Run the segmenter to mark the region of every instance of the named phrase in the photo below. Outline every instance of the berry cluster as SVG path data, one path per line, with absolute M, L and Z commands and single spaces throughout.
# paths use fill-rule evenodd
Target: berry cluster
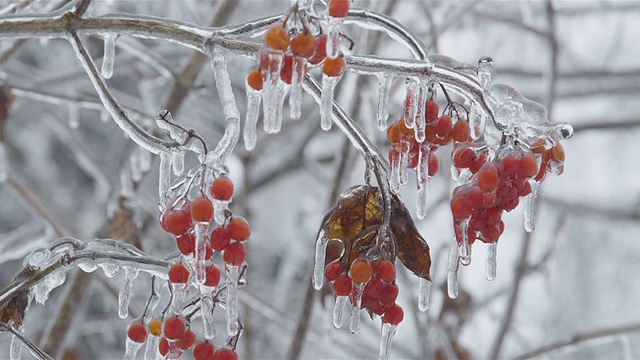
M 325 277 L 332 282 L 335 295 L 347 297 L 354 307 L 360 301 L 360 307 L 367 310 L 371 314 L 382 316 L 382 322 L 397 325 L 403 320 L 403 309 L 395 303 L 400 289 L 395 283 L 395 277 L 396 273 L 395 266 L 390 260 L 385 259 L 370 262 L 366 260 L 357 260 L 352 263 L 348 273 L 346 265 L 339 259 L 328 264 L 325 268 Z M 361 295 L 357 288 L 364 286 Z

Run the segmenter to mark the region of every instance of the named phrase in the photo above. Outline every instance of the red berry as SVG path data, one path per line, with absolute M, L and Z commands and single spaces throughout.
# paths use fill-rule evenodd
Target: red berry
M 425 106 L 425 118 L 427 123 L 431 123 L 436 121 L 437 119 L 438 121 L 439 106 L 436 101 L 431 100 L 427 100 Z M 448 121 L 451 121 L 450 117 Z
M 199 197 L 194 199 L 192 203 L 191 208 L 192 217 L 195 222 L 210 222 L 213 216 L 214 210 L 213 206 L 207 198 L 203 197 Z
M 481 167 L 485 164 L 486 160 L 486 154 L 482 153 L 479 153 L 474 159 L 474 160 L 469 167 L 469 169 L 473 174 L 477 173 Z
M 183 350 L 187 350 L 192 347 L 195 343 L 196 339 L 196 337 L 193 331 L 189 329 L 184 332 L 184 334 L 177 340 L 176 344 L 179 348 Z
M 259 70 L 255 70 L 250 72 L 249 72 L 247 76 L 247 85 L 254 89 L 255 90 L 262 90 L 263 86 L 263 79 L 262 72 Z
M 314 51 L 312 56 L 308 60 L 309 64 L 316 65 L 322 62 L 327 57 L 326 52 L 326 45 L 327 37 L 324 33 L 315 37 L 314 44 Z
M 314 49 L 314 39 L 312 35 L 308 32 L 301 32 L 294 36 L 291 40 L 291 48 L 293 55 L 302 57 L 307 58 L 313 55 Z
M 169 279 L 171 283 L 187 283 L 189 279 L 190 274 L 187 268 L 181 263 L 177 263 L 172 266 L 168 271 Z
M 293 70 L 293 56 L 289 55 L 285 55 L 283 59 L 280 75 L 281 80 L 288 84 L 291 84 L 292 80 Z
M 206 242 L 205 245 L 205 260 L 210 260 L 212 256 L 213 250 L 212 252 L 212 248 L 209 242 Z
M 463 121 L 457 121 L 453 126 L 452 132 L 451 133 L 454 141 L 457 142 L 462 142 L 469 141 L 470 139 L 470 130 L 469 125 L 467 122 Z
M 325 268 L 325 277 L 330 281 L 335 281 L 340 275 L 345 273 L 345 268 L 344 266 L 339 259 L 336 260 L 328 264 Z
M 453 162 L 455 166 L 459 169 L 469 168 L 472 164 L 474 160 L 475 156 L 475 152 L 471 148 L 467 147 L 463 147 L 455 151 L 453 157 Z
M 210 191 L 213 197 L 218 200 L 225 201 L 230 200 L 234 192 L 234 187 L 233 183 L 229 178 L 225 176 L 217 177 L 213 182 L 211 186 Z
M 439 162 L 437 157 L 434 153 L 433 151 L 429 153 L 428 166 L 428 175 L 430 176 L 434 176 L 437 172 L 439 168 Z
M 193 350 L 193 356 L 194 360 L 209 360 L 213 357 L 214 351 L 214 345 L 210 343 L 203 340 L 199 342 L 195 346 Z
M 347 296 L 351 293 L 352 287 L 352 280 L 348 275 L 344 274 L 342 274 L 335 280 L 333 285 L 335 294 L 338 296 Z
M 459 195 L 453 197 L 451 203 L 451 208 L 454 219 L 465 219 L 471 216 L 472 210 L 473 210 L 471 205 L 465 196 Z
M 232 243 L 226 247 L 223 253 L 223 259 L 225 263 L 230 265 L 237 266 L 241 266 L 244 261 L 245 261 L 246 257 L 246 249 L 242 243 Z
M 386 259 L 381 261 L 378 265 L 376 269 L 377 272 L 379 277 L 384 281 L 388 283 L 390 283 L 395 279 L 396 273 L 395 267 L 393 263 L 389 260 Z
M 399 289 L 397 285 L 395 284 L 389 284 L 387 285 L 386 285 L 379 298 L 379 301 L 385 305 L 385 306 L 389 306 L 395 302 L 397 298 L 399 293 Z
M 265 44 L 270 48 L 275 50 L 286 51 L 289 45 L 290 40 L 287 32 L 282 23 L 279 22 L 272 25 L 268 30 L 265 37 Z
M 218 252 L 222 252 L 230 243 L 231 238 L 229 232 L 226 227 L 219 226 L 212 231 L 211 236 L 211 247 Z
M 354 262 L 351 266 L 351 277 L 354 282 L 365 283 L 370 280 L 373 273 L 372 265 L 366 261 L 360 260 Z
M 538 163 L 533 155 L 526 155 L 521 157 L 519 161 L 518 174 L 519 177 L 528 178 L 535 176 L 539 170 Z
M 451 119 L 448 115 L 442 115 L 438 120 L 435 126 L 435 131 L 438 137 L 443 138 L 447 137 L 451 132 L 453 127 Z
M 236 352 L 230 349 L 226 348 L 216 350 L 213 355 L 212 360 L 238 360 L 238 356 Z
M 388 323 L 392 325 L 397 325 L 402 321 L 404 317 L 404 313 L 402 308 L 399 305 L 395 304 L 387 308 L 383 317 L 382 320 L 383 323 Z
M 329 58 L 325 59 L 323 66 L 323 72 L 326 76 L 335 77 L 339 76 L 343 74 L 346 66 L 343 57 L 338 57 L 333 59 Z
M 221 271 L 219 267 L 216 264 L 212 265 L 206 266 L 205 270 L 206 274 L 206 279 L 205 284 L 206 286 L 215 287 L 219 284 L 221 276 Z
M 517 174 L 519 159 L 512 155 L 506 155 L 501 161 L 502 167 L 506 176 L 509 177 L 513 177 Z
M 176 235 L 180 235 L 186 233 L 190 229 L 192 225 L 190 212 L 187 205 L 186 209 L 178 210 L 173 210 L 167 209 L 163 215 L 162 220 L 163 226 L 166 231 L 172 234 Z
M 168 340 L 164 337 L 163 336 L 160 340 L 158 347 L 158 349 L 160 353 L 163 357 L 166 356 L 169 351 L 169 345 Z
M 243 241 L 247 240 L 250 236 L 251 232 L 249 224 L 243 217 L 237 216 L 232 219 L 227 225 L 227 229 L 231 238 L 237 241 Z
M 366 285 L 364 289 L 364 293 L 371 297 L 375 299 L 375 303 L 379 300 L 377 298 L 381 295 L 385 288 L 385 285 L 383 281 L 380 276 L 374 276 Z M 395 269 L 394 271 L 394 278 L 395 276 Z
M 148 334 L 146 328 L 143 324 L 139 323 L 134 323 L 129 326 L 127 333 L 128 338 L 135 342 L 140 343 L 144 343 L 146 340 Z
M 329 4 L 329 16 L 335 17 L 342 18 L 346 17 L 348 13 L 350 5 L 350 0 L 331 0 Z
M 479 171 L 477 175 L 477 182 L 480 189 L 485 192 L 491 192 L 497 188 L 498 184 L 498 173 L 496 167 L 491 165 L 487 165 L 489 166 L 482 167 Z
M 526 196 L 530 194 L 532 190 L 531 186 L 529 182 L 525 182 L 524 185 L 520 191 L 519 189 L 518 196 L 522 197 Z
M 165 319 L 164 328 L 164 335 L 167 339 L 174 340 L 180 339 L 182 337 L 186 330 L 184 321 L 180 318 L 176 316 L 172 316 Z
M 195 250 L 195 238 L 193 234 L 191 233 L 185 233 L 185 234 L 178 236 L 177 235 L 176 242 L 177 246 L 180 252 L 184 255 L 188 255 L 194 252 Z

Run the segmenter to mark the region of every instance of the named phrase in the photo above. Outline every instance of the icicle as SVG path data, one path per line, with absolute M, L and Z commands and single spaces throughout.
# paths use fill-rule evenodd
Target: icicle
M 487 251 L 486 264 L 485 268 L 486 270 L 486 278 L 489 282 L 495 280 L 496 276 L 497 265 L 496 258 L 497 246 L 497 242 L 494 242 L 487 244 Z
M 123 358 L 123 360 L 134 360 L 138 351 L 141 347 L 143 343 L 139 343 L 132 340 L 127 337 L 125 346 L 125 354 Z
M 68 105 L 68 120 L 69 126 L 71 129 L 75 129 L 79 128 L 80 121 L 79 118 L 79 105 L 74 102 L 69 102 Z
M 537 199 L 541 183 L 537 181 L 530 181 L 531 189 L 531 193 L 525 197 L 524 202 L 524 227 L 527 232 L 532 232 L 535 227 L 535 219 Z
M 106 79 L 111 78 L 113 73 L 115 53 L 115 44 L 117 36 L 112 34 L 106 34 L 103 36 L 104 40 L 104 49 L 102 66 L 101 71 L 101 75 Z
M 119 270 L 119 266 L 117 264 L 107 263 L 101 263 L 103 264 L 99 264 L 99 265 L 103 270 L 105 274 L 108 278 L 112 278 L 117 274 Z
M 228 336 L 235 336 L 238 332 L 238 287 L 239 267 L 233 265 L 225 264 L 226 283 L 227 287 L 226 298 L 226 309 L 227 331 Z
M 226 218 L 225 212 L 228 210 L 228 201 L 219 201 L 215 200 L 213 201 L 214 209 L 214 220 L 217 224 L 221 226 L 225 224 Z
M 178 314 L 176 315 L 181 315 L 183 310 L 185 299 L 186 294 L 188 287 L 188 283 L 171 283 L 171 292 L 172 296 L 170 308 L 171 313 Z
M 155 335 L 149 334 L 146 341 L 146 345 L 145 349 L 144 358 L 146 360 L 154 360 L 157 358 L 159 342 L 160 342 L 160 337 Z
M 400 185 L 401 161 L 402 154 L 401 151 L 401 146 L 397 143 L 393 143 L 391 146 L 391 154 L 392 158 L 390 159 L 391 171 L 389 177 L 389 184 L 391 191 L 395 194 L 399 193 Z
M 332 125 L 332 109 L 334 93 L 335 88 L 337 84 L 341 79 L 342 75 L 338 76 L 331 76 L 323 75 L 322 82 L 322 90 L 320 111 L 321 119 L 321 128 L 326 131 L 330 130 Z
M 420 144 L 418 164 L 416 169 L 416 173 L 418 190 L 416 204 L 417 215 L 418 219 L 425 219 L 427 207 L 426 205 L 427 197 L 426 198 L 429 178 L 429 168 L 428 166 L 431 148 L 426 144 Z
M 22 342 L 17 336 L 13 335 L 11 340 L 10 347 L 10 360 L 19 360 L 21 359 L 22 351 Z M 24 333 L 24 326 L 21 326 L 16 330 L 22 334 Z M 8 325 L 13 327 L 13 324 Z
M 416 80 L 412 79 L 407 79 L 406 84 L 406 92 L 404 116 L 405 125 L 409 128 L 414 128 L 415 122 L 415 118 L 417 111 L 417 100 L 418 84 Z
M 306 64 L 306 58 L 298 56 L 293 57 L 292 71 L 291 92 L 289 98 L 290 114 L 291 120 L 298 120 L 301 116 L 302 90 L 302 84 L 304 79 Z
M 460 232 L 462 239 L 457 239 L 458 243 L 458 248 L 460 259 L 460 263 L 466 266 L 470 265 L 471 259 L 471 247 L 469 242 L 468 233 L 468 228 L 470 219 L 465 219 L 457 222 L 455 226 L 457 226 L 456 233 Z
M 202 285 L 206 282 L 205 262 L 207 238 L 208 222 L 199 222 L 194 225 L 195 229 L 195 239 L 196 243 L 195 250 L 195 277 L 198 284 Z
M 348 296 L 337 296 L 334 303 L 333 312 L 333 324 L 334 328 L 339 329 L 343 326 L 343 312 L 346 304 L 348 300 Z
M 469 118 L 470 134 L 473 140 L 479 139 L 482 134 L 483 129 L 485 121 L 485 117 L 482 113 L 482 111 L 479 106 L 476 102 L 472 102 L 470 112 L 468 118 Z
M 263 123 L 265 132 L 270 133 L 274 127 L 276 119 L 276 110 L 278 102 L 278 96 L 277 87 L 279 82 L 281 81 L 280 76 L 284 55 L 280 52 L 269 52 L 267 55 L 268 61 L 266 69 L 262 69 L 264 81 L 262 93 L 263 97 Z
M 350 319 L 350 332 L 356 336 L 359 332 L 360 313 L 362 297 L 364 288 L 366 284 L 364 283 L 359 283 L 353 282 L 353 288 L 352 292 L 353 300 L 353 304 Z
M 255 149 L 257 137 L 257 125 L 259 114 L 260 105 L 262 100 L 262 91 L 255 90 L 246 83 L 247 109 L 244 127 L 243 137 L 246 151 L 251 151 Z
M 8 178 L 10 171 L 10 164 L 9 159 L 4 141 L 0 141 L 0 182 L 5 182 Z
M 494 62 L 492 58 L 487 56 L 484 56 L 479 59 L 478 64 L 478 78 L 479 82 L 483 89 L 488 89 L 491 83 L 493 70 L 494 70 Z
M 417 218 L 421 220 L 426 217 L 427 209 L 427 194 L 428 182 L 423 182 L 425 183 L 418 182 L 418 188 L 416 202 L 416 212 Z
M 130 302 L 131 294 L 131 290 L 133 283 L 137 277 L 140 270 L 136 268 L 134 268 L 127 266 L 123 266 L 124 272 L 125 281 L 120 290 L 118 299 L 118 303 L 119 307 L 118 314 L 121 319 L 124 319 L 128 317 L 128 307 Z
M 429 298 L 431 286 L 431 281 L 427 279 L 420 278 L 419 286 L 418 307 L 421 312 L 427 311 L 429 304 Z
M 449 298 L 453 299 L 457 298 L 458 294 L 458 273 L 460 261 L 458 251 L 457 245 L 453 245 L 450 250 L 449 255 L 449 262 L 447 280 L 447 290 Z
M 393 76 L 385 73 L 378 76 L 379 84 L 379 92 L 377 112 L 377 122 L 379 131 L 386 131 L 387 127 L 387 122 L 389 114 L 388 106 L 390 91 L 391 84 L 393 80 Z
M 56 270 L 43 279 L 42 281 L 32 288 L 36 302 L 44 305 L 49 296 L 50 292 L 55 288 L 63 284 L 66 279 L 66 276 L 63 270 Z
M 280 81 L 277 86 L 277 101 L 275 121 L 273 124 L 274 125 L 271 131 L 266 132 L 270 134 L 275 134 L 280 132 L 282 126 L 283 118 L 283 110 L 285 98 L 289 90 L 289 85 L 284 82 L 285 81 Z
M 418 87 L 416 111 L 414 129 L 415 127 L 415 138 L 418 143 L 422 143 L 426 138 L 425 129 L 426 125 L 425 110 L 426 101 L 428 90 L 428 83 L 423 80 L 419 82 Z
M 159 197 L 162 199 L 165 194 L 168 190 L 171 184 L 171 170 L 173 166 L 172 163 L 172 157 L 170 153 L 164 152 L 160 152 L 159 179 Z
M 184 155 L 185 155 L 184 151 L 176 149 L 175 148 L 172 152 L 172 156 L 173 172 L 175 176 L 180 176 L 183 174 L 184 170 Z
M 320 290 L 323 285 L 326 249 L 329 239 L 324 231 L 325 230 L 321 230 L 316 240 L 315 249 L 314 270 L 312 275 L 313 279 L 313 285 L 315 290 Z
M 401 133 L 400 138 L 400 144 L 401 152 L 400 156 L 399 175 L 399 181 L 400 185 L 405 185 L 408 180 L 408 166 L 409 156 L 411 144 L 411 137 L 408 136 Z
M 90 273 L 96 270 L 97 269 L 97 265 L 92 261 L 94 260 L 90 260 L 88 261 L 77 261 L 78 266 L 81 270 L 85 272 Z
M 213 318 L 214 304 L 213 293 L 216 289 L 211 287 L 205 286 L 201 286 L 201 311 L 203 320 L 204 334 L 204 339 L 212 341 L 216 338 L 216 332 L 214 326 L 214 316 Z
M 331 58 L 335 58 L 339 56 L 339 35 L 343 18 L 338 18 L 329 16 L 329 32 L 327 36 L 326 47 L 326 51 L 327 57 Z
M 382 326 L 380 345 L 379 359 L 384 360 L 388 359 L 391 347 L 392 341 L 397 329 L 397 325 L 393 325 L 388 323 L 383 323 Z

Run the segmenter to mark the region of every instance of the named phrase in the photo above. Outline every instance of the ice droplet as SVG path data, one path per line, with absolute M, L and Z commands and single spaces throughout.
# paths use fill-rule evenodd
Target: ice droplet
M 143 343 L 139 343 L 132 340 L 127 337 L 125 347 L 125 354 L 123 358 L 123 360 L 134 360 L 138 351 L 141 347 Z
M 341 27 L 343 20 L 342 18 L 333 17 L 329 16 L 329 31 L 327 36 L 326 47 L 326 53 L 329 58 L 334 58 L 338 57 L 339 53 L 339 35 Z
M 247 83 L 246 87 L 247 103 L 247 109 L 244 127 L 243 136 L 246 151 L 251 151 L 255 149 L 257 137 L 257 124 L 259 116 L 260 105 L 262 100 L 262 92 L 251 88 Z
M 10 171 L 10 165 L 9 158 L 8 156 L 6 147 L 4 142 L 0 140 L 0 182 L 5 182 L 8 178 Z
M 383 323 L 382 325 L 380 345 L 379 360 L 385 360 L 389 358 L 390 351 L 393 339 L 397 329 L 397 325 L 393 325 L 388 323 Z
M 362 283 L 353 282 L 352 294 L 353 298 L 353 305 L 350 318 L 350 330 L 351 334 L 358 335 L 359 331 L 360 314 L 362 297 L 364 288 L 366 284 Z
M 454 244 L 451 248 L 449 254 L 449 261 L 447 279 L 447 290 L 449 298 L 453 299 L 457 298 L 458 294 L 458 276 L 459 264 L 460 264 L 457 245 Z
M 99 264 L 99 265 L 103 270 L 105 274 L 108 278 L 112 278 L 117 274 L 119 270 L 119 266 L 117 264 L 105 263 L 101 263 L 103 264 Z
M 171 292 L 172 296 L 171 300 L 170 309 L 171 313 L 181 315 L 182 313 L 185 300 L 186 293 L 188 288 L 188 283 L 171 283 Z
M 277 88 L 280 81 L 280 73 L 282 66 L 284 54 L 280 52 L 268 52 L 267 57 L 268 61 L 265 69 L 262 68 L 264 81 L 262 93 L 263 95 L 263 123 L 265 132 L 269 133 L 275 127 L 276 115 L 278 100 L 278 95 Z
M 473 140 L 479 139 L 482 134 L 482 129 L 483 131 L 485 121 L 485 117 L 482 112 L 479 105 L 478 106 L 476 102 L 472 102 L 471 109 L 470 108 L 469 118 L 470 134 Z
M 494 71 L 494 60 L 488 56 L 484 56 L 479 59 L 478 64 L 478 80 L 483 89 L 488 89 L 491 83 L 493 71 Z
M 205 264 L 207 238 L 208 222 L 199 222 L 194 225 L 195 231 L 195 239 L 196 243 L 195 252 L 195 274 L 196 282 L 201 285 L 205 284 L 206 279 Z
M 162 152 L 158 155 L 160 156 L 159 175 L 159 197 L 162 199 L 165 194 L 168 190 L 171 184 L 171 178 L 172 160 L 171 154 L 166 152 Z
M 418 89 L 418 82 L 414 79 L 406 79 L 406 96 L 404 106 L 404 118 L 405 124 L 409 129 L 414 128 L 415 123 L 415 119 L 417 111 L 417 98 L 419 90 Z
M 338 76 L 331 76 L 323 75 L 322 80 L 322 91 L 320 108 L 321 122 L 321 128 L 326 131 L 330 130 L 332 125 L 332 109 L 334 93 L 335 88 L 337 84 L 341 79 L 342 75 Z
M 380 74 L 378 77 L 379 82 L 378 86 L 379 90 L 378 105 L 376 113 L 377 119 L 378 130 L 382 132 L 387 130 L 387 122 L 389 114 L 388 106 L 390 91 L 391 84 L 393 80 L 393 76 L 385 73 Z
M 417 102 L 414 129 L 415 127 L 415 138 L 418 143 L 422 143 L 426 139 L 425 129 L 426 125 L 425 110 L 426 101 L 428 94 L 428 84 L 425 80 L 421 80 L 418 85 Z
M 81 270 L 85 272 L 90 273 L 96 270 L 97 269 L 97 265 L 91 260 L 85 262 L 83 261 L 78 261 L 78 266 Z
M 201 304 L 202 308 L 201 311 L 203 320 L 204 334 L 204 339 L 212 341 L 216 336 L 216 332 L 214 326 L 214 316 L 213 318 L 214 304 L 213 293 L 216 289 L 211 287 L 205 286 L 201 286 L 200 288 L 201 296 Z
M 334 328 L 338 329 L 342 328 L 343 324 L 343 314 L 345 306 L 348 300 L 348 296 L 336 296 L 333 309 L 333 313 L 332 320 Z
M 77 103 L 73 102 L 68 102 L 68 120 L 69 126 L 71 129 L 75 129 L 79 128 L 80 121 L 79 118 L 79 107 Z
M 313 278 L 313 286 L 315 290 L 320 290 L 323 285 L 324 275 L 325 259 L 326 249 L 329 239 L 324 231 L 325 230 L 321 230 L 316 241 L 315 247 L 314 268 L 312 276 Z
M 226 283 L 227 287 L 226 298 L 226 318 L 227 324 L 226 328 L 228 336 L 234 336 L 239 332 L 238 321 L 238 289 L 239 267 L 233 265 L 225 264 Z
M 139 273 L 139 269 L 127 266 L 123 266 L 125 280 L 119 292 L 118 301 L 118 314 L 121 319 L 124 319 L 128 317 L 128 309 L 130 301 L 131 295 L 131 290 L 133 283 L 137 277 Z
M 116 41 L 117 35 L 111 34 L 106 34 L 103 36 L 104 40 L 104 47 L 103 60 L 101 70 L 101 75 L 106 79 L 112 78 L 113 73 Z
M 155 335 L 149 334 L 146 341 L 146 345 L 145 349 L 144 358 L 146 360 L 154 360 L 157 358 L 158 348 L 160 340 L 160 337 Z
M 537 181 L 530 181 L 531 189 L 531 193 L 525 197 L 524 202 L 524 227 L 527 232 L 532 232 L 535 227 L 535 219 L 537 203 L 537 199 L 541 183 Z
M 431 286 L 431 281 L 427 279 L 420 278 L 419 285 L 418 307 L 421 312 L 427 311 L 429 304 L 429 298 Z
M 17 336 L 13 335 L 11 340 L 10 347 L 10 360 L 19 360 L 21 359 L 22 351 L 22 342 Z M 24 333 L 24 328 L 25 327 L 21 326 L 16 330 L 22 334 Z
M 486 272 L 486 278 L 488 281 L 492 281 L 496 279 L 497 264 L 496 260 L 497 246 L 497 242 L 493 242 L 488 244 L 487 245 L 487 254 L 485 266 Z
M 293 56 L 292 71 L 291 92 L 289 97 L 290 115 L 291 120 L 298 120 L 301 116 L 302 90 L 302 83 L 304 79 L 306 63 L 307 62 L 305 58 L 298 56 Z

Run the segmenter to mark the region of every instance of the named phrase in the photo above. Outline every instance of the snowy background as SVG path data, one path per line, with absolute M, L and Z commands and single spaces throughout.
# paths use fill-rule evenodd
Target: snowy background
M 511 358 L 578 335 L 593 335 L 591 339 L 542 354 L 551 358 L 640 358 L 640 313 L 637 309 L 640 286 L 634 275 L 640 272 L 640 173 L 637 169 L 640 139 L 640 49 L 637 44 L 640 3 L 617 1 L 500 1 L 355 1 L 355 5 L 388 13 L 420 36 L 432 53 L 444 53 L 462 62 L 475 63 L 480 56 L 491 55 L 497 64 L 494 82 L 512 85 L 529 98 L 551 107 L 551 121 L 571 123 L 577 132 L 565 145 L 567 157 L 564 175 L 548 177 L 543 184 L 535 232 L 528 239 L 524 232 L 520 207 L 505 216 L 506 230 L 498 246 L 498 275 L 494 282 L 484 280 L 484 244 L 475 244 L 472 265 L 461 269 L 461 296 L 452 302 L 443 291 L 447 268 L 447 255 L 453 234 L 448 201 L 454 185 L 448 174 L 450 147 L 439 150 L 440 170 L 430 185 L 428 218 L 415 222 L 431 247 L 433 288 L 428 313 L 417 312 L 417 279 L 403 269 L 397 278 L 405 316 L 394 341 L 391 358 L 424 358 L 436 355 L 451 358 L 455 348 L 458 357 L 486 358 L 500 347 L 499 356 Z M 0 70 L 6 74 L 17 100 L 4 129 L 11 170 L 10 181 L 0 186 L 0 288 L 22 267 L 22 260 L 33 248 L 56 239 L 61 229 L 79 239 L 93 239 L 105 226 L 108 211 L 121 187 L 121 175 L 136 147 L 112 121 L 102 122 L 98 98 L 67 41 L 33 39 L 19 43 L 0 37 Z M 249 285 L 241 294 L 241 308 L 246 328 L 238 346 L 241 359 L 288 358 L 310 281 L 315 235 L 327 208 L 341 158 L 348 156 L 338 191 L 363 182 L 364 163 L 339 130 L 320 131 L 318 107 L 305 96 L 302 122 L 285 121 L 281 134 L 268 136 L 260 130 L 256 151 L 247 154 L 241 141 L 228 164 L 238 191 L 231 208 L 251 221 L 253 233 L 248 245 Z M 143 122 L 152 120 L 165 102 L 192 51 L 167 42 L 125 38 L 118 38 L 114 77 L 107 82 L 120 102 Z M 117 291 L 122 283 L 122 273 L 110 280 L 95 271 L 83 301 L 74 309 L 73 324 L 65 340 L 67 359 L 121 357 L 128 320 L 117 318 Z M 299 358 L 377 358 L 380 321 L 362 318 L 360 336 L 331 328 L 331 298 L 315 293 L 310 325 Z M 209 64 L 203 66 L 174 119 L 199 132 L 212 146 L 221 138 L 224 122 Z M 220 9 L 219 1 L 97 1 L 91 15 L 122 13 L 158 16 L 206 26 Z M 159 258 L 175 250 L 174 240 L 157 225 L 157 158 L 137 190 L 136 219 L 142 227 L 142 249 Z M 374 78 L 347 75 L 337 91 L 337 100 L 386 153 L 389 143 L 375 128 L 377 84 Z M 65 286 L 55 289 L 45 307 L 34 303 L 26 316 L 26 336 L 37 343 L 52 324 Z M 389 38 L 349 26 L 346 31 L 357 41 L 356 52 L 408 58 L 410 54 Z M 290 1 L 243 1 L 226 17 L 225 24 L 236 24 L 284 11 Z M 245 112 L 244 77 L 251 60 L 229 54 L 229 68 L 241 112 Z M 149 277 L 142 274 L 134 286 L 132 312 L 140 314 L 149 293 Z M 398 80 L 391 90 L 390 117 L 399 115 L 405 90 Z M 96 62 L 101 63 L 103 41 L 95 36 L 84 40 Z M 415 216 L 415 189 L 409 185 L 402 189 L 402 199 Z M 50 8 L 54 2 L 34 0 L 31 12 Z M 47 220 L 33 207 L 33 200 L 52 213 Z M 558 72 L 555 96 L 549 96 L 553 71 Z M 8 349 L 10 336 L 0 333 L 0 349 Z M 514 276 L 523 265 L 522 277 Z M 221 316 L 218 331 L 224 330 Z

